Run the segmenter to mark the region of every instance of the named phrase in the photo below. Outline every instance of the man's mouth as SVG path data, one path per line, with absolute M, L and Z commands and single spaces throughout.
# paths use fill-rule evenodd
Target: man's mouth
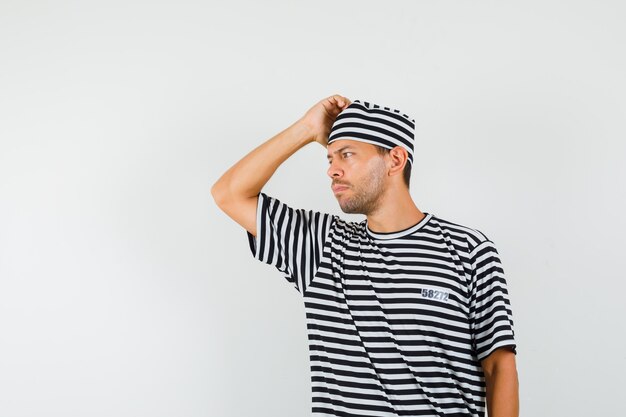
M 343 185 L 336 184 L 338 185 L 333 185 L 332 188 L 333 192 L 336 193 L 346 190 L 350 187 Z

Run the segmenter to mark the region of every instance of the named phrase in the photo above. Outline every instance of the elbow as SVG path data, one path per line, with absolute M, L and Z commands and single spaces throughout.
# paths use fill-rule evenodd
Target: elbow
M 216 204 L 220 207 L 222 206 L 226 198 L 227 193 L 226 192 L 226 188 L 223 184 L 218 181 L 211 188 L 211 194 Z

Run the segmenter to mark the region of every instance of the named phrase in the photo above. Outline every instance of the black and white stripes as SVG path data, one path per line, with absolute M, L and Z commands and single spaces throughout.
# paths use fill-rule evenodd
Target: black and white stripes
M 370 231 L 367 221 L 349 222 L 327 213 L 292 208 L 279 200 L 260 192 L 257 209 L 257 237 L 247 233 L 251 252 L 255 258 L 278 269 L 303 297 L 308 331 L 312 390 L 312 416 L 485 416 L 485 381 L 480 361 L 498 348 L 508 346 L 516 352 L 511 308 L 503 269 L 494 243 L 478 230 L 447 221 L 429 213 L 417 224 L 392 234 Z
M 407 150 L 409 163 L 413 164 L 415 128 L 415 120 L 397 109 L 382 106 L 357 99 L 344 109 L 336 118 L 329 133 L 328 144 L 340 139 L 347 139 L 365 142 L 391 149 L 398 145 Z

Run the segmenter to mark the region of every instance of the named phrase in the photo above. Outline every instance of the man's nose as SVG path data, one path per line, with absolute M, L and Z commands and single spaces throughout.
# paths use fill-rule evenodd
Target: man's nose
M 341 176 L 343 175 L 343 171 L 337 162 L 333 161 L 334 162 L 331 162 L 329 167 L 327 171 L 327 175 L 332 178 L 334 177 Z

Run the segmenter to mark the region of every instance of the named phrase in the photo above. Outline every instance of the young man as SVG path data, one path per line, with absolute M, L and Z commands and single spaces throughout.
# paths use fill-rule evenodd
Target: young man
M 334 95 L 315 104 L 302 118 L 246 155 L 218 179 L 211 192 L 220 209 L 246 229 L 251 254 L 258 260 L 276 267 L 304 298 L 309 339 L 313 416 L 485 416 L 485 404 L 490 417 L 517 417 L 519 413 L 518 383 L 512 313 L 503 269 L 494 243 L 478 230 L 448 221 L 418 209 L 409 193 L 410 170 L 413 162 L 414 119 L 396 109 Z M 315 141 L 327 148 L 332 190 L 343 212 L 366 214 L 366 220 L 351 223 L 331 214 L 292 207 L 260 191 L 281 163 L 303 146 Z

